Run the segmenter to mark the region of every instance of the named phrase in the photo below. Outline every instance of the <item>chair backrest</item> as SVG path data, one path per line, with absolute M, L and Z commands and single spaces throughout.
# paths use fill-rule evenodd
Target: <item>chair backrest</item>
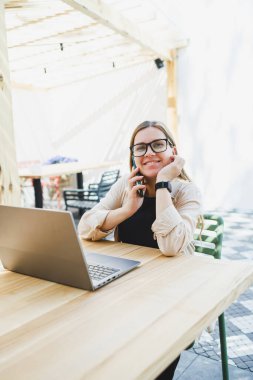
M 98 185 L 98 195 L 99 199 L 103 198 L 110 189 L 113 184 L 117 181 L 120 175 L 120 170 L 116 169 L 118 170 L 113 170 L 104 172 Z
M 98 202 L 98 198 L 97 193 L 96 191 L 89 191 L 81 189 L 65 189 L 63 192 L 65 202 L 67 205 L 69 201 L 94 201 Z
M 220 259 L 221 257 L 222 242 L 223 238 L 224 224 L 223 218 L 219 216 L 211 214 L 204 214 L 203 217 L 204 221 L 204 225 L 202 231 L 200 225 L 198 225 L 196 230 L 194 234 L 194 238 L 195 252 L 203 253 L 211 255 L 216 259 Z

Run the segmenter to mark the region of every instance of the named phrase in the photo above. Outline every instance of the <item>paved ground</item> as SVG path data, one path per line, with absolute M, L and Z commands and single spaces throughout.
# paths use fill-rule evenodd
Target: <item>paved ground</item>
M 239 297 L 227 310 L 225 314 L 226 322 L 228 353 L 230 367 L 229 368 L 231 380 L 249 379 L 253 379 L 253 285 L 248 290 Z M 175 375 L 175 379 L 188 380 L 222 379 L 220 356 L 218 323 L 213 334 L 204 333 L 198 343 L 191 349 L 183 354 L 179 364 Z M 224 218 L 225 228 L 223 243 L 222 257 L 234 260 L 253 260 L 253 211 L 249 212 L 241 212 L 238 210 L 225 211 L 215 211 Z

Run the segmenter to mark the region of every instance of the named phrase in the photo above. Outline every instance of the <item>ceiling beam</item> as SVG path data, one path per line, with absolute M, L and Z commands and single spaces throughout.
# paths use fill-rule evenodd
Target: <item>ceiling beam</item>
M 182 39 L 170 40 L 170 36 L 168 34 L 168 42 L 162 43 L 146 32 L 144 33 L 138 25 L 122 15 L 111 6 L 108 5 L 99 0 L 61 0 L 65 3 L 89 16 L 125 37 L 126 37 L 145 48 L 150 50 L 156 54 L 160 58 L 166 60 L 171 60 L 170 49 L 184 47 L 187 45 L 187 41 Z

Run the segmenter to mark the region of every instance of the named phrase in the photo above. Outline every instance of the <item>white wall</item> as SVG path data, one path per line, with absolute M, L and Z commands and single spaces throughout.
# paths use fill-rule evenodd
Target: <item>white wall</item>
M 252 73 L 253 61 L 253 29 L 252 24 L 253 4 L 252 0 L 166 0 L 153 0 L 182 29 L 190 40 L 189 46 L 179 52 L 178 61 L 180 152 L 186 159 L 186 169 L 203 192 L 205 208 L 230 208 L 253 209 L 253 181 L 252 170 L 253 158 L 251 146 L 253 142 L 253 103 L 252 99 L 253 77 Z M 31 92 L 14 89 L 13 94 L 14 116 L 17 144 L 17 152 L 19 160 L 36 159 L 43 161 L 56 154 L 75 157 L 88 163 L 113 159 L 127 159 L 129 139 L 132 129 L 140 122 L 146 119 L 157 119 L 166 122 L 166 78 L 164 69 L 157 70 L 153 62 L 141 65 L 47 92 Z
M 253 209 L 253 157 L 252 153 L 253 133 L 253 77 L 252 73 L 253 61 L 253 2 L 249 0 L 189 0 L 162 1 L 156 0 L 157 4 L 178 24 L 190 40 L 188 48 L 179 52 L 179 67 L 178 76 L 179 94 L 180 138 L 181 148 L 186 158 L 190 173 L 201 189 L 204 195 L 204 203 L 206 208 L 230 208 Z

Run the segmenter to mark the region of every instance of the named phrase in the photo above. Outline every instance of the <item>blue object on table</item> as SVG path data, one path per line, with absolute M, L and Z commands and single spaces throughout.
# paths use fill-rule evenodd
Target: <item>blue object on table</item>
M 58 155 L 53 157 L 48 159 L 48 160 L 43 163 L 43 165 L 48 165 L 62 163 L 76 162 L 79 161 L 75 158 L 66 157 Z

